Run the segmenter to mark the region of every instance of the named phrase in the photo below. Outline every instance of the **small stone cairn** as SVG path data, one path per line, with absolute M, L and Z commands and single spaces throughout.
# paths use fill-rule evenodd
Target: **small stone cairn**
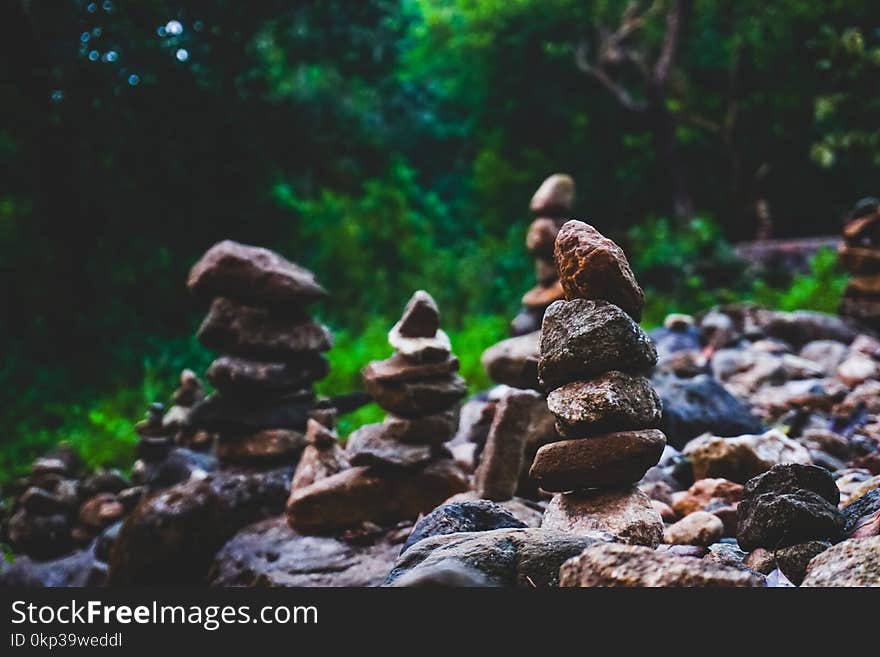
M 524 307 L 511 324 L 511 331 L 514 336 L 524 335 L 539 330 L 544 312 L 549 305 L 555 301 L 564 298 L 553 259 L 554 241 L 559 229 L 571 212 L 575 193 L 575 184 L 570 175 L 558 173 L 552 175 L 546 179 L 532 197 L 530 204 L 530 210 L 535 218 L 532 222 L 527 233 L 526 244 L 528 250 L 535 258 L 536 286 L 525 294 L 522 301 Z
M 880 200 L 873 198 L 866 198 L 857 203 L 844 227 L 843 234 L 844 242 L 839 249 L 838 256 L 841 266 L 852 275 L 845 289 L 840 309 L 841 314 L 854 319 L 875 330 L 880 330 Z
M 335 475 L 319 478 L 305 487 L 295 480 L 287 508 L 289 523 L 297 531 L 318 533 L 365 523 L 382 523 L 411 519 L 429 511 L 449 497 L 466 489 L 467 480 L 443 445 L 455 433 L 458 419 L 457 403 L 466 393 L 466 383 L 457 373 L 459 364 L 451 349 L 449 338 L 439 327 L 439 313 L 436 303 L 427 292 L 417 291 L 408 303 L 399 322 L 392 328 L 388 337 L 395 354 L 385 360 L 372 362 L 362 371 L 366 390 L 388 415 L 383 422 L 363 426 L 349 437 L 344 457 L 352 467 L 347 469 L 338 463 L 342 455 L 325 454 L 341 470 Z M 310 426 L 314 431 L 315 458 L 319 449 L 319 428 Z
M 197 298 L 210 301 L 210 310 L 199 328 L 198 337 L 203 345 L 222 354 L 208 367 L 206 377 L 217 391 L 193 407 L 188 416 L 189 430 L 195 432 L 201 430 L 217 434 L 216 451 L 220 464 L 268 466 L 296 461 L 304 447 L 307 421 L 316 401 L 312 385 L 329 373 L 329 363 L 323 355 L 333 345 L 329 330 L 312 320 L 307 313 L 308 306 L 326 295 L 312 273 L 269 250 L 226 240 L 211 247 L 189 272 L 188 287 Z
M 666 436 L 658 428 L 661 416 L 661 401 L 644 374 L 656 364 L 657 354 L 653 343 L 636 322 L 640 320 L 644 297 L 621 248 L 589 225 L 575 220 L 565 223 L 555 240 L 555 258 L 566 299 L 552 303 L 544 316 L 540 344 L 539 377 L 548 392 L 548 407 L 556 419 L 556 428 L 562 439 L 539 448 L 530 472 L 544 490 L 556 493 L 545 512 L 543 527 L 581 531 L 610 531 L 629 543 L 656 545 L 662 538 L 663 523 L 647 496 L 633 486 L 661 458 Z

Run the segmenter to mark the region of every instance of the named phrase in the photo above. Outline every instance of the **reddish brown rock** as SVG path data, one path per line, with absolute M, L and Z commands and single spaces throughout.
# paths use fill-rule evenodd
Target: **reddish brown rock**
M 253 464 L 268 464 L 293 462 L 303 449 L 305 445 L 304 434 L 299 431 L 288 429 L 265 429 L 246 436 L 230 435 L 221 435 L 216 444 L 216 452 L 218 459 L 226 463 Z
M 394 354 L 388 359 L 370 362 L 362 371 L 363 378 L 371 382 L 388 383 L 397 383 L 444 376 L 456 373 L 459 367 L 459 360 L 453 356 L 441 361 L 422 363 L 414 363 L 399 354 Z
M 211 247 L 191 269 L 187 283 L 189 290 L 201 298 L 209 298 L 220 295 L 232 296 L 246 302 L 262 305 L 287 308 L 311 303 L 325 296 L 326 292 L 316 281 L 313 274 L 307 270 L 266 249 L 242 244 L 227 240 L 218 243 Z
M 539 285 L 526 292 L 522 299 L 522 303 L 524 307 L 542 309 L 547 307 L 555 301 L 564 299 L 565 297 L 561 283 L 557 280 L 547 287 Z
M 350 462 L 353 466 L 374 465 L 388 465 L 402 467 L 413 467 L 424 463 L 431 459 L 433 453 L 431 445 L 425 444 L 406 444 L 387 437 L 384 423 L 377 423 L 362 426 L 351 434 L 346 445 L 346 453 Z
M 315 419 L 309 419 L 305 439 L 307 444 L 298 463 L 292 479 L 291 490 L 304 488 L 319 480 L 336 474 L 349 467 L 347 455 L 340 445 L 335 432 L 323 425 Z
M 380 407 L 389 412 L 405 418 L 414 418 L 444 411 L 464 397 L 467 391 L 466 383 L 458 374 L 451 377 L 436 377 L 429 379 L 392 383 L 365 379 L 365 388 Z
M 536 389 L 538 385 L 539 331 L 507 339 L 495 344 L 484 351 L 481 357 L 481 364 L 492 381 L 518 388 L 531 388 Z
M 738 568 L 718 564 L 708 560 L 660 552 L 646 547 L 615 544 L 602 544 L 589 547 L 579 556 L 565 562 L 560 569 L 560 586 L 571 587 L 758 587 L 765 585 L 762 577 Z
M 601 299 L 617 305 L 637 321 L 641 320 L 641 314 L 644 303 L 644 294 L 637 282 L 625 255 L 620 247 L 600 234 L 595 228 L 581 221 L 572 220 L 563 225 L 557 236 L 555 247 L 555 260 L 566 299 L 581 298 L 595 300 Z
M 724 526 L 721 520 L 713 514 L 703 511 L 696 511 L 671 525 L 665 529 L 663 541 L 668 544 L 709 546 L 720 540 L 724 534 Z
M 697 480 L 682 496 L 676 498 L 672 505 L 675 511 L 681 516 L 686 516 L 697 511 L 705 510 L 716 500 L 728 504 L 739 502 L 742 498 L 743 490 L 743 485 L 722 478 L 705 478 Z
M 854 274 L 871 274 L 880 273 L 880 250 L 874 248 L 849 246 L 843 245 L 838 249 L 838 260 L 842 268 Z
M 560 228 L 560 224 L 556 219 L 546 218 L 536 218 L 529 227 L 526 239 L 526 245 L 529 252 L 538 257 L 548 259 L 552 261 L 554 249 L 555 240 Z
M 467 477 L 449 458 L 430 463 L 423 469 L 400 470 L 392 475 L 366 467 L 351 468 L 293 491 L 287 504 L 287 520 L 295 530 L 307 533 L 321 533 L 354 526 L 364 522 L 392 522 L 414 518 L 431 510 L 456 493 L 463 492 L 468 488 Z
M 387 416 L 383 423 L 384 431 L 387 438 L 404 443 L 418 445 L 440 445 L 450 440 L 453 436 L 458 426 L 458 413 L 455 408 L 442 412 L 410 419 L 402 418 L 391 415 Z
M 547 444 L 539 449 L 531 469 L 530 474 L 544 490 L 558 492 L 586 488 L 612 488 L 634 483 L 640 480 L 648 469 L 657 463 L 662 454 L 666 438 L 660 430 L 620 432 L 587 438 L 560 441 Z

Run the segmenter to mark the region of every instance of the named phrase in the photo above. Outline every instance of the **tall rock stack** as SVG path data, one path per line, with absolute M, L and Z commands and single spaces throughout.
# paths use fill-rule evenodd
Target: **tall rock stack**
M 327 328 L 313 321 L 307 313 L 308 306 L 327 294 L 311 272 L 266 249 L 224 240 L 210 248 L 189 272 L 188 287 L 199 299 L 210 300 L 210 309 L 198 332 L 198 338 L 205 346 L 222 354 L 209 366 L 206 376 L 217 391 L 193 407 L 189 415 L 190 429 L 217 432 L 217 457 L 224 464 L 271 465 L 295 460 L 305 445 L 304 434 L 309 414 L 316 402 L 312 384 L 329 373 L 329 363 L 322 353 L 330 349 L 332 338 Z
M 573 179 L 568 174 L 554 174 L 547 178 L 535 193 L 530 202 L 530 210 L 534 217 L 527 234 L 526 247 L 535 258 L 536 286 L 525 294 L 522 301 L 524 307 L 512 322 L 511 329 L 514 336 L 524 335 L 539 330 L 544 312 L 549 305 L 555 301 L 564 298 L 553 259 L 554 242 L 559 229 L 571 212 L 574 200 L 575 188 Z
M 429 511 L 449 497 L 466 489 L 467 481 L 443 446 L 453 435 L 457 426 L 457 403 L 466 393 L 466 382 L 457 374 L 458 360 L 452 353 L 449 338 L 439 327 L 439 313 L 433 298 L 425 291 L 417 291 L 407 305 L 401 319 L 389 332 L 389 341 L 395 352 L 389 359 L 371 362 L 363 371 L 366 390 L 388 414 L 384 422 L 362 426 L 350 436 L 345 452 L 351 468 L 301 488 L 294 487 L 287 507 L 290 524 L 299 531 L 317 533 L 367 522 L 380 523 L 409 519 Z
M 844 292 L 840 310 L 841 314 L 855 319 L 876 330 L 880 330 L 880 200 L 873 198 L 866 198 L 857 203 L 844 227 L 843 236 L 844 242 L 838 253 L 839 262 L 844 269 L 852 274 Z
M 631 543 L 655 545 L 662 539 L 663 523 L 646 495 L 633 486 L 659 460 L 665 445 L 665 435 L 657 429 L 661 418 L 661 401 L 644 374 L 657 362 L 657 352 L 651 340 L 636 323 L 640 319 L 644 297 L 621 248 L 581 221 L 568 221 L 561 229 L 555 242 L 555 258 L 566 299 L 552 304 L 544 316 L 541 334 L 539 372 L 542 385 L 548 390 L 548 405 L 562 439 L 539 448 L 530 473 L 544 490 L 556 493 L 545 514 L 543 527 L 586 532 L 596 530 L 608 531 Z

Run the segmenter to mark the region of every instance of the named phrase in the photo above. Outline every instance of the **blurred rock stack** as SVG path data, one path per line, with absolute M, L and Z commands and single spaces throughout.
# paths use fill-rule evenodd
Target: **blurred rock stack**
M 555 258 L 566 299 L 552 304 L 545 313 L 541 334 L 539 376 L 548 393 L 548 405 L 562 439 L 539 448 L 530 472 L 542 489 L 556 493 L 546 512 L 542 527 L 581 532 L 608 531 L 631 543 L 655 545 L 662 539 L 663 523 L 648 497 L 634 486 L 661 457 L 666 440 L 658 428 L 661 418 L 661 401 L 644 374 L 655 365 L 658 356 L 651 340 L 636 323 L 640 319 L 644 296 L 620 247 L 584 222 L 570 220 L 561 229 L 555 242 Z
M 528 250 L 535 258 L 536 286 L 527 292 L 522 299 L 523 308 L 510 325 L 513 336 L 525 335 L 539 330 L 544 312 L 549 305 L 555 301 L 564 298 L 553 259 L 554 242 L 560 227 L 570 215 L 574 201 L 575 187 L 573 179 L 568 174 L 554 174 L 546 179 L 532 197 L 530 204 L 530 210 L 535 218 L 532 222 L 527 233 L 526 244 Z
M 101 469 L 85 477 L 81 476 L 82 464 L 73 449 L 63 444 L 33 462 L 30 475 L 15 486 L 20 492 L 13 503 L 5 537 L 15 551 L 41 560 L 53 558 L 88 544 L 105 528 L 123 517 L 140 498 L 140 489 L 131 487 L 127 479 L 115 469 Z
M 400 320 L 389 333 L 389 341 L 395 352 L 389 359 L 371 362 L 364 370 L 363 376 L 367 391 L 388 415 L 382 423 L 364 425 L 349 437 L 345 454 L 352 467 L 303 487 L 294 486 L 287 508 L 290 525 L 299 531 L 317 533 L 339 528 L 352 527 L 365 522 L 382 523 L 414 518 L 429 511 L 449 497 L 466 489 L 467 480 L 443 445 L 454 434 L 458 419 L 457 403 L 466 394 L 466 382 L 457 374 L 458 360 L 452 353 L 449 338 L 439 327 L 439 312 L 433 298 L 425 291 L 417 291 L 408 303 Z
M 844 244 L 839 248 L 838 256 L 841 266 L 852 275 L 845 289 L 840 310 L 841 314 L 855 319 L 876 330 L 880 328 L 880 200 L 873 198 L 866 198 L 857 203 L 844 227 L 843 234 Z
M 188 287 L 199 299 L 210 300 L 210 310 L 198 330 L 198 339 L 207 347 L 222 354 L 208 368 L 207 378 L 217 391 L 193 407 L 187 420 L 191 431 L 202 430 L 217 433 L 217 456 L 221 463 L 265 466 L 295 461 L 305 445 L 304 433 L 309 414 L 315 403 L 313 383 L 327 375 L 330 365 L 322 353 L 330 349 L 332 338 L 327 328 L 313 321 L 307 313 L 308 306 L 327 294 L 311 272 L 266 249 L 224 240 L 210 248 L 189 272 Z

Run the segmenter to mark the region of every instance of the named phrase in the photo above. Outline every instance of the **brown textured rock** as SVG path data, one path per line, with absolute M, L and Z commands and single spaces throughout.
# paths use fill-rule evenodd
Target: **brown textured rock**
M 880 535 L 875 537 L 846 540 L 824 551 L 809 562 L 802 587 L 880 587 Z
M 644 298 L 644 293 L 638 284 L 622 249 L 611 240 L 601 235 L 595 228 L 581 221 L 573 220 L 564 224 L 557 235 L 554 254 L 566 300 L 578 298 L 607 301 L 620 307 L 636 321 L 640 321 Z
M 386 436 L 384 423 L 377 423 L 362 426 L 350 435 L 345 450 L 350 462 L 354 466 L 383 465 L 389 465 L 401 467 L 412 467 L 427 462 L 432 456 L 432 449 L 430 445 L 409 444 L 401 443 Z
M 558 173 L 550 176 L 544 180 L 530 201 L 530 210 L 536 214 L 564 214 L 570 211 L 573 205 L 575 190 L 575 183 L 570 175 Z
M 724 438 L 705 435 L 694 439 L 685 446 L 683 452 L 691 461 L 695 479 L 722 477 L 738 483 L 744 483 L 753 477 L 768 470 L 777 463 L 810 463 L 811 459 L 808 450 L 777 430 L 772 430 L 760 435 L 749 435 L 732 438 Z
M 538 388 L 538 368 L 540 332 L 536 331 L 528 334 L 507 339 L 495 344 L 484 351 L 481 358 L 481 364 L 488 375 L 494 382 L 518 388 Z
M 560 435 L 567 438 L 576 438 L 616 431 L 658 428 L 661 417 L 661 404 L 659 396 L 645 377 L 633 376 L 617 371 L 610 371 L 588 381 L 577 381 L 566 384 L 550 392 L 547 399 L 548 407 L 555 417 Z
M 529 252 L 538 257 L 552 260 L 553 256 L 555 240 L 560 228 L 560 223 L 554 219 L 545 217 L 536 219 L 530 224 L 526 238 L 526 245 Z M 551 280 L 556 278 L 555 274 Z
M 663 521 L 647 496 L 635 487 L 602 491 L 595 491 L 557 494 L 552 499 L 545 512 L 542 528 L 565 531 L 583 535 L 598 531 L 603 531 L 617 536 L 624 542 L 654 547 L 660 543 L 663 533 Z
M 698 480 L 682 495 L 674 500 L 672 507 L 681 516 L 685 516 L 696 511 L 705 510 L 713 501 L 718 500 L 728 504 L 739 502 L 742 498 L 743 489 L 742 485 L 723 478 L 706 478 Z
M 571 381 L 588 379 L 612 369 L 636 374 L 649 370 L 657 363 L 657 351 L 652 341 L 632 319 L 618 307 L 605 301 L 575 299 L 570 301 L 559 301 L 552 304 L 545 313 L 540 338 L 540 358 L 538 369 L 540 379 L 544 389 L 553 389 Z
M 713 514 L 703 511 L 696 511 L 675 523 L 665 529 L 663 539 L 666 544 L 696 545 L 709 546 L 721 539 L 724 534 L 724 526 L 721 520 Z
M 414 418 L 447 410 L 451 406 L 460 400 L 467 392 L 466 382 L 458 374 L 450 377 L 437 377 L 423 380 L 391 383 L 365 379 L 365 388 L 380 407 L 389 412 L 405 418 Z
M 201 298 L 209 298 L 220 295 L 230 296 L 252 303 L 277 307 L 299 306 L 313 302 L 325 296 L 326 292 L 316 281 L 312 273 L 269 250 L 227 240 L 214 244 L 190 270 L 187 285 L 189 290 Z
M 718 564 L 704 559 L 658 552 L 642 546 L 611 544 L 602 544 L 589 547 L 579 556 L 565 562 L 560 569 L 560 586 L 569 587 L 756 587 L 764 586 L 763 578 L 759 576 L 737 568 Z
M 530 476 L 537 480 L 544 490 L 558 492 L 586 488 L 600 488 L 619 487 L 639 481 L 648 469 L 659 461 L 666 441 L 663 433 L 658 430 L 650 430 L 612 433 L 594 437 L 560 441 L 547 444 L 539 449 L 530 471 Z
M 459 416 L 456 408 L 442 412 L 411 419 L 402 418 L 392 415 L 387 416 L 383 423 L 385 434 L 387 438 L 404 443 L 418 445 L 439 445 L 451 439 L 457 429 Z
M 259 463 L 278 463 L 293 462 L 305 446 L 304 434 L 300 431 L 285 429 L 265 429 L 243 437 L 221 435 L 216 445 L 217 458 L 226 463 L 254 464 Z
M 291 491 L 302 488 L 310 485 L 319 480 L 336 474 L 349 467 L 347 455 L 340 445 L 335 432 L 327 428 L 314 419 L 309 419 L 305 439 L 307 444 L 298 463 L 292 479 Z
M 459 360 L 453 356 L 441 361 L 422 363 L 414 363 L 399 354 L 394 354 L 388 359 L 370 362 L 362 371 L 363 379 L 383 383 L 396 383 L 443 376 L 453 374 L 459 370 Z
M 475 474 L 475 489 L 480 498 L 498 501 L 511 499 L 516 491 L 521 472 L 529 425 L 532 419 L 534 405 L 544 403 L 543 399 L 537 392 L 513 389 L 502 398 L 497 407 L 489 432 L 480 463 Z
M 804 579 L 808 565 L 812 559 L 832 546 L 830 542 L 815 540 L 778 549 L 774 553 L 775 561 L 780 571 L 795 585 L 800 585 Z
M 212 302 L 209 312 L 199 328 L 198 337 L 201 343 L 210 349 L 238 356 L 286 360 L 300 358 L 304 352 L 325 351 L 332 347 L 332 337 L 326 327 L 304 318 L 291 319 L 275 315 L 263 308 L 243 305 L 225 297 L 218 297 Z
M 838 253 L 838 259 L 841 266 L 845 270 L 855 274 L 869 274 L 880 273 L 880 252 L 875 248 L 857 247 L 844 245 L 839 248 Z
M 292 527 L 298 531 L 319 533 L 357 525 L 363 522 L 394 522 L 399 520 L 416 518 L 419 514 L 428 512 L 456 493 L 465 491 L 468 487 L 467 477 L 451 459 L 443 459 L 430 463 L 422 469 L 401 470 L 394 473 L 379 473 L 368 467 L 351 468 L 293 491 L 287 503 L 287 516 Z
M 308 352 L 294 362 L 261 361 L 231 356 L 223 356 L 213 361 L 205 374 L 210 383 L 222 393 L 238 397 L 282 394 L 291 390 L 302 389 L 323 378 L 329 373 L 329 363 L 325 357 L 317 353 Z

